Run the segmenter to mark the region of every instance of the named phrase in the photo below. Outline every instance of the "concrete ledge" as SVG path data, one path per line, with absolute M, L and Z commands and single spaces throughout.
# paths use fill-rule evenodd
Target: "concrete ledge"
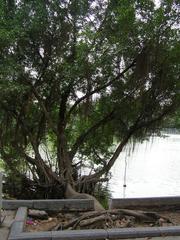
M 93 200 L 83 199 L 69 199 L 67 200 L 39 200 L 33 201 L 33 207 L 34 209 L 45 210 L 50 210 L 67 211 L 87 211 L 94 210 L 94 202 Z
M 107 230 L 108 234 L 108 239 L 118 239 L 137 238 L 157 237 L 174 236 L 180 236 L 180 226 L 173 226 L 171 227 L 150 227 L 136 228 L 110 229 Z
M 15 236 L 20 234 L 24 231 L 24 227 L 26 222 L 27 212 L 27 208 L 25 207 L 21 207 L 19 208 L 18 208 L 15 218 L 15 219 L 12 224 L 11 227 L 9 237 L 9 239 L 13 238 Z
M 63 231 L 41 232 L 37 232 L 29 233 L 24 232 L 13 234 L 15 235 L 10 235 L 9 240 L 60 240 L 58 239 L 67 240 L 90 240 L 97 239 L 95 240 L 112 239 L 122 239 L 154 237 L 176 236 L 180 236 L 180 226 L 175 226 L 177 227 L 164 227 L 160 228 L 156 227 L 140 228 L 131 228 L 111 229 L 103 230 L 105 229 L 81 230 Z
M 172 226 L 170 227 L 159 227 L 160 233 L 161 231 L 161 236 L 180 236 L 180 226 Z
M 23 223 L 26 219 L 27 217 L 27 207 L 22 207 L 18 208 L 18 209 L 16 213 L 15 220 L 16 221 L 23 221 Z
M 155 237 L 176 236 L 180 236 L 180 226 L 160 227 L 129 228 L 109 229 L 103 230 L 105 229 L 75 230 L 60 231 L 38 232 L 24 232 L 24 228 L 26 221 L 27 211 L 27 207 L 20 207 L 17 212 L 15 219 L 12 225 L 9 237 L 9 240 L 56 240 L 60 239 L 65 240 L 90 240 L 94 239 L 98 240 L 105 239 L 121 239 L 138 238 Z M 80 209 L 86 211 L 88 206 L 94 209 L 94 200 L 83 200 L 73 199 L 71 200 L 32 200 L 33 203 L 30 208 L 34 208 L 46 210 L 54 210 L 65 211 L 71 209 Z M 146 198 L 136 199 L 138 198 L 128 199 L 112 199 L 111 203 L 115 203 L 115 207 L 118 206 L 118 208 L 132 207 L 139 206 L 164 206 L 168 205 L 172 206 L 176 205 L 180 206 L 180 197 L 164 197 L 162 198 Z M 13 203 L 13 207 L 15 207 L 15 203 Z M 119 202 L 122 204 L 119 206 Z M 29 201 L 26 203 L 29 204 Z
M 51 231 L 49 232 L 39 232 L 27 233 L 23 233 L 12 236 L 7 240 L 52 240 L 52 233 Z
M 24 207 L 42 210 L 52 210 L 57 211 L 55 210 L 62 211 L 89 211 L 94 210 L 94 200 L 86 199 L 63 199 L 59 200 L 51 199 L 53 200 L 50 199 L 46 200 L 3 200 L 3 208 L 7 210 L 14 210 L 19 208 L 20 207 Z
M 24 228 L 26 220 L 27 212 L 27 207 L 20 207 L 17 212 L 15 219 L 12 225 L 9 237 L 9 240 L 56 240 L 60 239 L 65 240 L 90 240 L 94 239 L 98 240 L 105 239 L 116 239 L 139 238 L 148 237 L 171 236 L 180 236 L 180 226 L 164 227 L 153 227 L 135 228 L 131 228 L 109 229 L 105 230 L 103 229 L 83 230 L 61 231 L 39 232 L 24 232 Z
M 11 240 L 11 237 L 18 235 L 22 233 L 24 228 L 24 222 L 20 221 L 14 221 L 11 226 L 9 237 L 10 236 L 9 240 L 10 238 Z
M 148 228 L 147 229 L 143 228 L 122 228 L 120 229 L 108 229 L 108 239 L 119 239 L 136 238 L 149 237 L 153 237 L 160 236 L 160 230 L 156 229 Z
M 52 239 L 55 240 L 63 239 L 64 240 L 84 240 L 84 239 L 88 240 L 97 239 L 95 240 L 103 239 L 107 239 L 108 234 L 106 230 L 102 229 L 92 229 L 88 230 L 78 230 L 60 231 L 52 231 Z
M 167 207 L 175 207 L 180 209 L 180 198 L 179 196 L 177 197 L 162 197 L 144 198 L 130 198 L 124 199 L 119 198 L 115 199 L 111 199 L 109 202 L 109 208 L 112 209 L 124 208 L 143 207 Z
M 33 201 L 31 200 L 4 200 L 3 199 L 2 204 L 3 209 L 10 210 L 15 210 L 19 208 L 19 207 L 23 207 L 32 208 L 33 206 Z

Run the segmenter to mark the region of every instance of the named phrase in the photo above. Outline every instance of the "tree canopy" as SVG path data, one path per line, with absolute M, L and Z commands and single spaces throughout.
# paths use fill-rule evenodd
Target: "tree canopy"
M 160 6 L 156 6 L 151 0 L 61 0 L 18 0 L 1 0 L 0 9 L 0 155 L 8 169 L 39 185 L 53 186 L 66 180 L 82 192 L 87 190 L 84 185 L 96 183 L 109 172 L 115 161 L 129 140 L 133 138 L 142 138 L 148 132 L 152 132 L 168 114 L 172 113 L 177 109 L 178 105 L 180 87 L 179 76 L 179 57 L 178 26 L 179 2 L 174 0 L 162 0 Z M 85 166 L 92 166 L 92 171 L 85 175 L 81 174 L 81 169 Z

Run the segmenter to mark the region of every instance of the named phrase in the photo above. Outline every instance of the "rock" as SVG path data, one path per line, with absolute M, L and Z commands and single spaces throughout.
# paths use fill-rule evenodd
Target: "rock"
M 28 216 L 33 218 L 38 219 L 47 220 L 48 219 L 48 215 L 46 211 L 37 210 L 29 209 Z

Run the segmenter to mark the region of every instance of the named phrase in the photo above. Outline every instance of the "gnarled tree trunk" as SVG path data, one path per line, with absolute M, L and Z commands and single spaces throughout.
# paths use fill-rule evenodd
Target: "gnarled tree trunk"
M 65 197 L 69 199 L 69 198 L 72 199 L 89 199 L 94 200 L 94 205 L 95 211 L 101 211 L 106 210 L 103 207 L 96 198 L 91 195 L 83 193 L 79 193 L 73 189 L 69 183 L 66 184 L 65 193 Z

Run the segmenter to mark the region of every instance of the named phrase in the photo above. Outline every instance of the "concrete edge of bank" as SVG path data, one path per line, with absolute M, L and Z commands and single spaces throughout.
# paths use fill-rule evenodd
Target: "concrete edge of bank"
M 180 196 L 177 196 L 173 197 L 170 196 L 166 197 L 161 197 L 143 198 L 114 198 L 109 200 L 109 208 L 112 209 L 126 208 L 139 207 L 175 207 L 180 208 Z
M 24 202 L 24 206 L 27 202 L 27 206 L 19 207 L 17 211 L 15 219 L 13 223 L 10 231 L 9 240 L 56 240 L 61 239 L 66 240 L 70 239 L 74 240 L 107 239 L 121 239 L 136 238 L 155 237 L 176 236 L 180 236 L 180 226 L 160 227 L 127 228 L 111 229 L 101 229 L 79 230 L 55 231 L 43 232 L 25 232 L 25 227 L 27 215 L 27 209 L 36 206 L 38 209 L 41 204 L 41 209 L 44 209 L 42 204 L 46 201 L 45 207 L 49 210 L 53 207 L 51 206 L 57 202 L 52 202 L 53 200 L 32 200 L 33 204 L 31 205 L 31 201 L 27 200 L 25 201 L 21 200 L 17 205 L 18 205 Z M 180 206 L 180 197 L 161 197 L 159 198 L 144 198 L 136 199 L 138 198 L 124 199 L 112 199 L 110 204 L 110 208 L 117 208 L 121 203 L 120 208 L 126 207 L 139 206 L 154 206 L 152 207 L 169 205 L 172 206 L 176 205 Z M 7 203 L 9 207 L 14 200 L 11 200 L 12 201 Z M 85 200 L 78 200 L 77 202 L 79 203 Z M 13 203 L 13 208 L 17 204 Z M 61 209 L 56 207 L 56 211 Z M 62 204 L 62 200 L 54 200 L 55 201 L 61 201 Z M 7 205 L 4 201 L 8 200 L 3 200 L 4 204 Z M 70 200 L 63 200 L 65 202 Z M 50 204 L 49 208 L 46 206 Z M 34 201 L 37 203 L 35 205 Z
M 49 199 L 47 200 L 4 200 L 2 201 L 2 205 L 3 209 L 10 210 L 15 210 L 21 207 L 33 208 L 34 209 L 54 211 L 89 211 L 94 210 L 94 202 L 93 200 L 85 199 L 59 199 L 61 200 L 55 199 Z
M 151 237 L 180 236 L 180 226 L 164 227 L 152 227 L 134 228 L 112 229 L 101 229 L 79 230 L 56 231 L 42 232 L 25 232 L 25 226 L 27 214 L 27 207 L 20 207 L 17 212 L 16 216 L 11 228 L 10 233 L 8 240 L 56 240 L 60 239 L 67 240 L 89 240 L 94 239 L 98 240 L 109 239 L 119 239 L 138 238 Z

